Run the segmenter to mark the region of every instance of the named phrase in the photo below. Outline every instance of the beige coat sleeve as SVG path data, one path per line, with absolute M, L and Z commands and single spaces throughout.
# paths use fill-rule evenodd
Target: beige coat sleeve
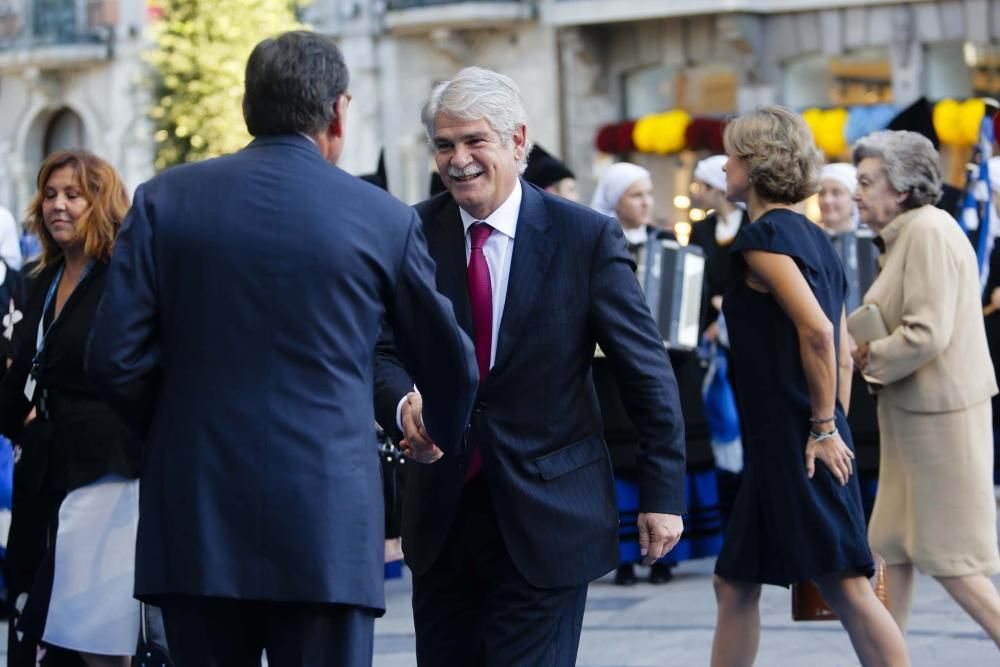
M 957 313 L 957 297 L 959 288 L 960 268 L 949 242 L 940 229 L 932 226 L 923 226 L 911 231 L 899 285 L 902 292 L 901 322 L 886 322 L 891 329 L 891 335 L 871 342 L 868 364 L 864 374 L 869 381 L 887 385 L 907 377 L 929 362 L 944 350 L 951 340 Z

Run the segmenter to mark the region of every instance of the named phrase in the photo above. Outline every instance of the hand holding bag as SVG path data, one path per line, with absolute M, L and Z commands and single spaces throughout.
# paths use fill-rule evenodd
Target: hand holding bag
M 889 332 L 879 308 L 876 304 L 869 303 L 861 306 L 849 315 L 847 321 L 848 331 L 856 344 L 861 345 L 888 336 Z

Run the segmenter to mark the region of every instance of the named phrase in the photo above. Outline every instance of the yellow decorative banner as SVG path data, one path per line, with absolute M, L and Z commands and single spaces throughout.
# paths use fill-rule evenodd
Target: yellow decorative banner
M 805 111 L 802 115 L 812 130 L 817 147 L 828 156 L 836 156 L 844 152 L 848 147 L 845 135 L 845 129 L 848 117 L 848 111 L 843 108 L 837 108 L 826 110 L 813 108 Z
M 951 99 L 942 100 L 935 105 L 933 112 L 933 123 L 935 131 L 942 144 L 951 145 L 970 146 L 978 141 L 981 122 L 985 113 L 985 104 L 982 99 L 974 98 L 961 102 Z
M 685 132 L 691 120 L 691 116 L 681 110 L 672 110 L 659 114 L 654 114 L 642 117 L 636 123 L 632 136 L 635 147 L 641 152 L 647 153 L 666 154 L 678 152 L 685 148 Z

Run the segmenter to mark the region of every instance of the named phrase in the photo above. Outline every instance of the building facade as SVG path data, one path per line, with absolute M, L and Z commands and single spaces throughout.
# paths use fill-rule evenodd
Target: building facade
M 565 100 L 561 120 L 563 154 L 584 178 L 581 190 L 589 191 L 587 168 L 595 158 L 594 135 L 600 125 L 679 107 L 692 114 L 730 115 L 763 103 L 781 103 L 797 109 L 887 103 L 902 108 L 923 95 L 931 99 L 1000 95 L 1000 55 L 994 46 L 1000 38 L 1000 3 L 996 0 L 929 0 L 916 2 L 832 0 L 542 0 L 539 21 L 557 31 Z M 662 174 L 657 190 L 677 191 L 688 176 L 693 156 L 678 155 L 665 158 L 630 156 Z
M 127 0 L 0 0 L 0 125 L 0 205 L 10 209 L 19 221 L 36 188 L 34 181 L 43 157 L 54 150 L 75 146 L 86 147 L 114 164 L 131 190 L 153 174 L 153 144 L 150 127 L 145 116 L 146 98 L 143 92 L 141 54 L 146 16 L 145 1 Z
M 409 202 L 425 196 L 429 154 L 419 119 L 419 107 L 435 83 L 471 63 L 511 74 L 526 94 L 532 138 L 566 160 L 577 173 L 583 193 L 591 191 L 598 172 L 611 157 L 598 154 L 593 141 L 601 125 L 673 108 L 693 114 L 731 115 L 760 103 L 778 102 L 797 108 L 889 103 L 902 107 L 924 94 L 931 98 L 1000 95 L 1000 57 L 994 45 L 1000 38 L 1000 0 L 859 1 L 855 0 L 425 0 L 319 0 L 311 7 L 316 27 L 341 38 L 364 109 L 351 140 L 365 144 L 348 152 L 362 170 L 373 170 L 380 147 L 385 147 L 390 190 Z M 684 183 L 695 155 L 656 157 L 620 155 L 646 164 L 658 175 L 657 190 L 669 195 Z
M 512 75 L 525 93 L 532 139 L 566 160 L 578 175 L 581 192 L 588 195 L 603 164 L 613 158 L 640 161 L 655 171 L 660 208 L 685 184 L 694 155 L 600 155 L 595 147 L 596 131 L 603 125 L 679 107 L 692 114 L 730 115 L 759 103 L 777 102 L 798 108 L 886 102 L 901 106 L 922 95 L 932 98 L 1000 94 L 1000 0 L 881 0 L 573 0 L 312 0 L 301 13 L 311 27 L 338 38 L 352 73 L 348 142 L 340 165 L 353 173 L 374 172 L 383 151 L 389 190 L 407 202 L 426 197 L 433 162 L 418 114 L 433 85 L 473 63 Z M 131 189 L 153 174 L 153 149 L 141 59 L 147 15 L 146 0 L 0 0 L 0 169 L 0 204 L 20 214 L 34 190 L 33 178 L 44 154 L 61 146 L 82 145 L 113 161 Z

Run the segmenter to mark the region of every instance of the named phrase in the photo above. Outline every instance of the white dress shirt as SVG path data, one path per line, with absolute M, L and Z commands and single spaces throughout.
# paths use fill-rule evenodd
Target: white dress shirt
M 477 219 L 463 209 L 459 210 L 465 233 L 466 262 L 468 263 L 471 252 L 471 245 L 468 231 L 472 225 L 478 222 L 484 222 L 493 227 L 493 231 L 484 245 L 483 252 L 489 269 L 493 307 L 490 368 L 495 364 L 499 331 L 505 305 L 514 241 L 522 198 L 522 188 L 518 179 L 511 194 L 493 213 L 483 220 Z M 402 431 L 401 410 L 405 395 L 397 405 L 396 415 L 397 425 Z
M 522 196 L 522 189 L 518 179 L 512 193 L 503 204 L 484 220 L 478 220 L 463 209 L 459 209 L 465 232 L 466 260 L 468 264 L 471 252 L 470 238 L 468 232 L 471 226 L 477 222 L 485 222 L 494 229 L 484 245 L 483 252 L 489 269 L 493 306 L 490 369 L 494 365 L 497 351 L 498 335 L 506 299 L 506 293 L 510 270 L 513 246 Z
M 633 245 L 643 245 L 648 241 L 649 235 L 648 229 L 646 225 L 635 228 L 622 228 L 623 233 L 628 244 Z
M 715 229 L 715 237 L 717 242 L 721 244 L 726 244 L 733 240 L 738 232 L 743 219 L 744 209 L 737 207 L 726 216 L 718 215 Z

